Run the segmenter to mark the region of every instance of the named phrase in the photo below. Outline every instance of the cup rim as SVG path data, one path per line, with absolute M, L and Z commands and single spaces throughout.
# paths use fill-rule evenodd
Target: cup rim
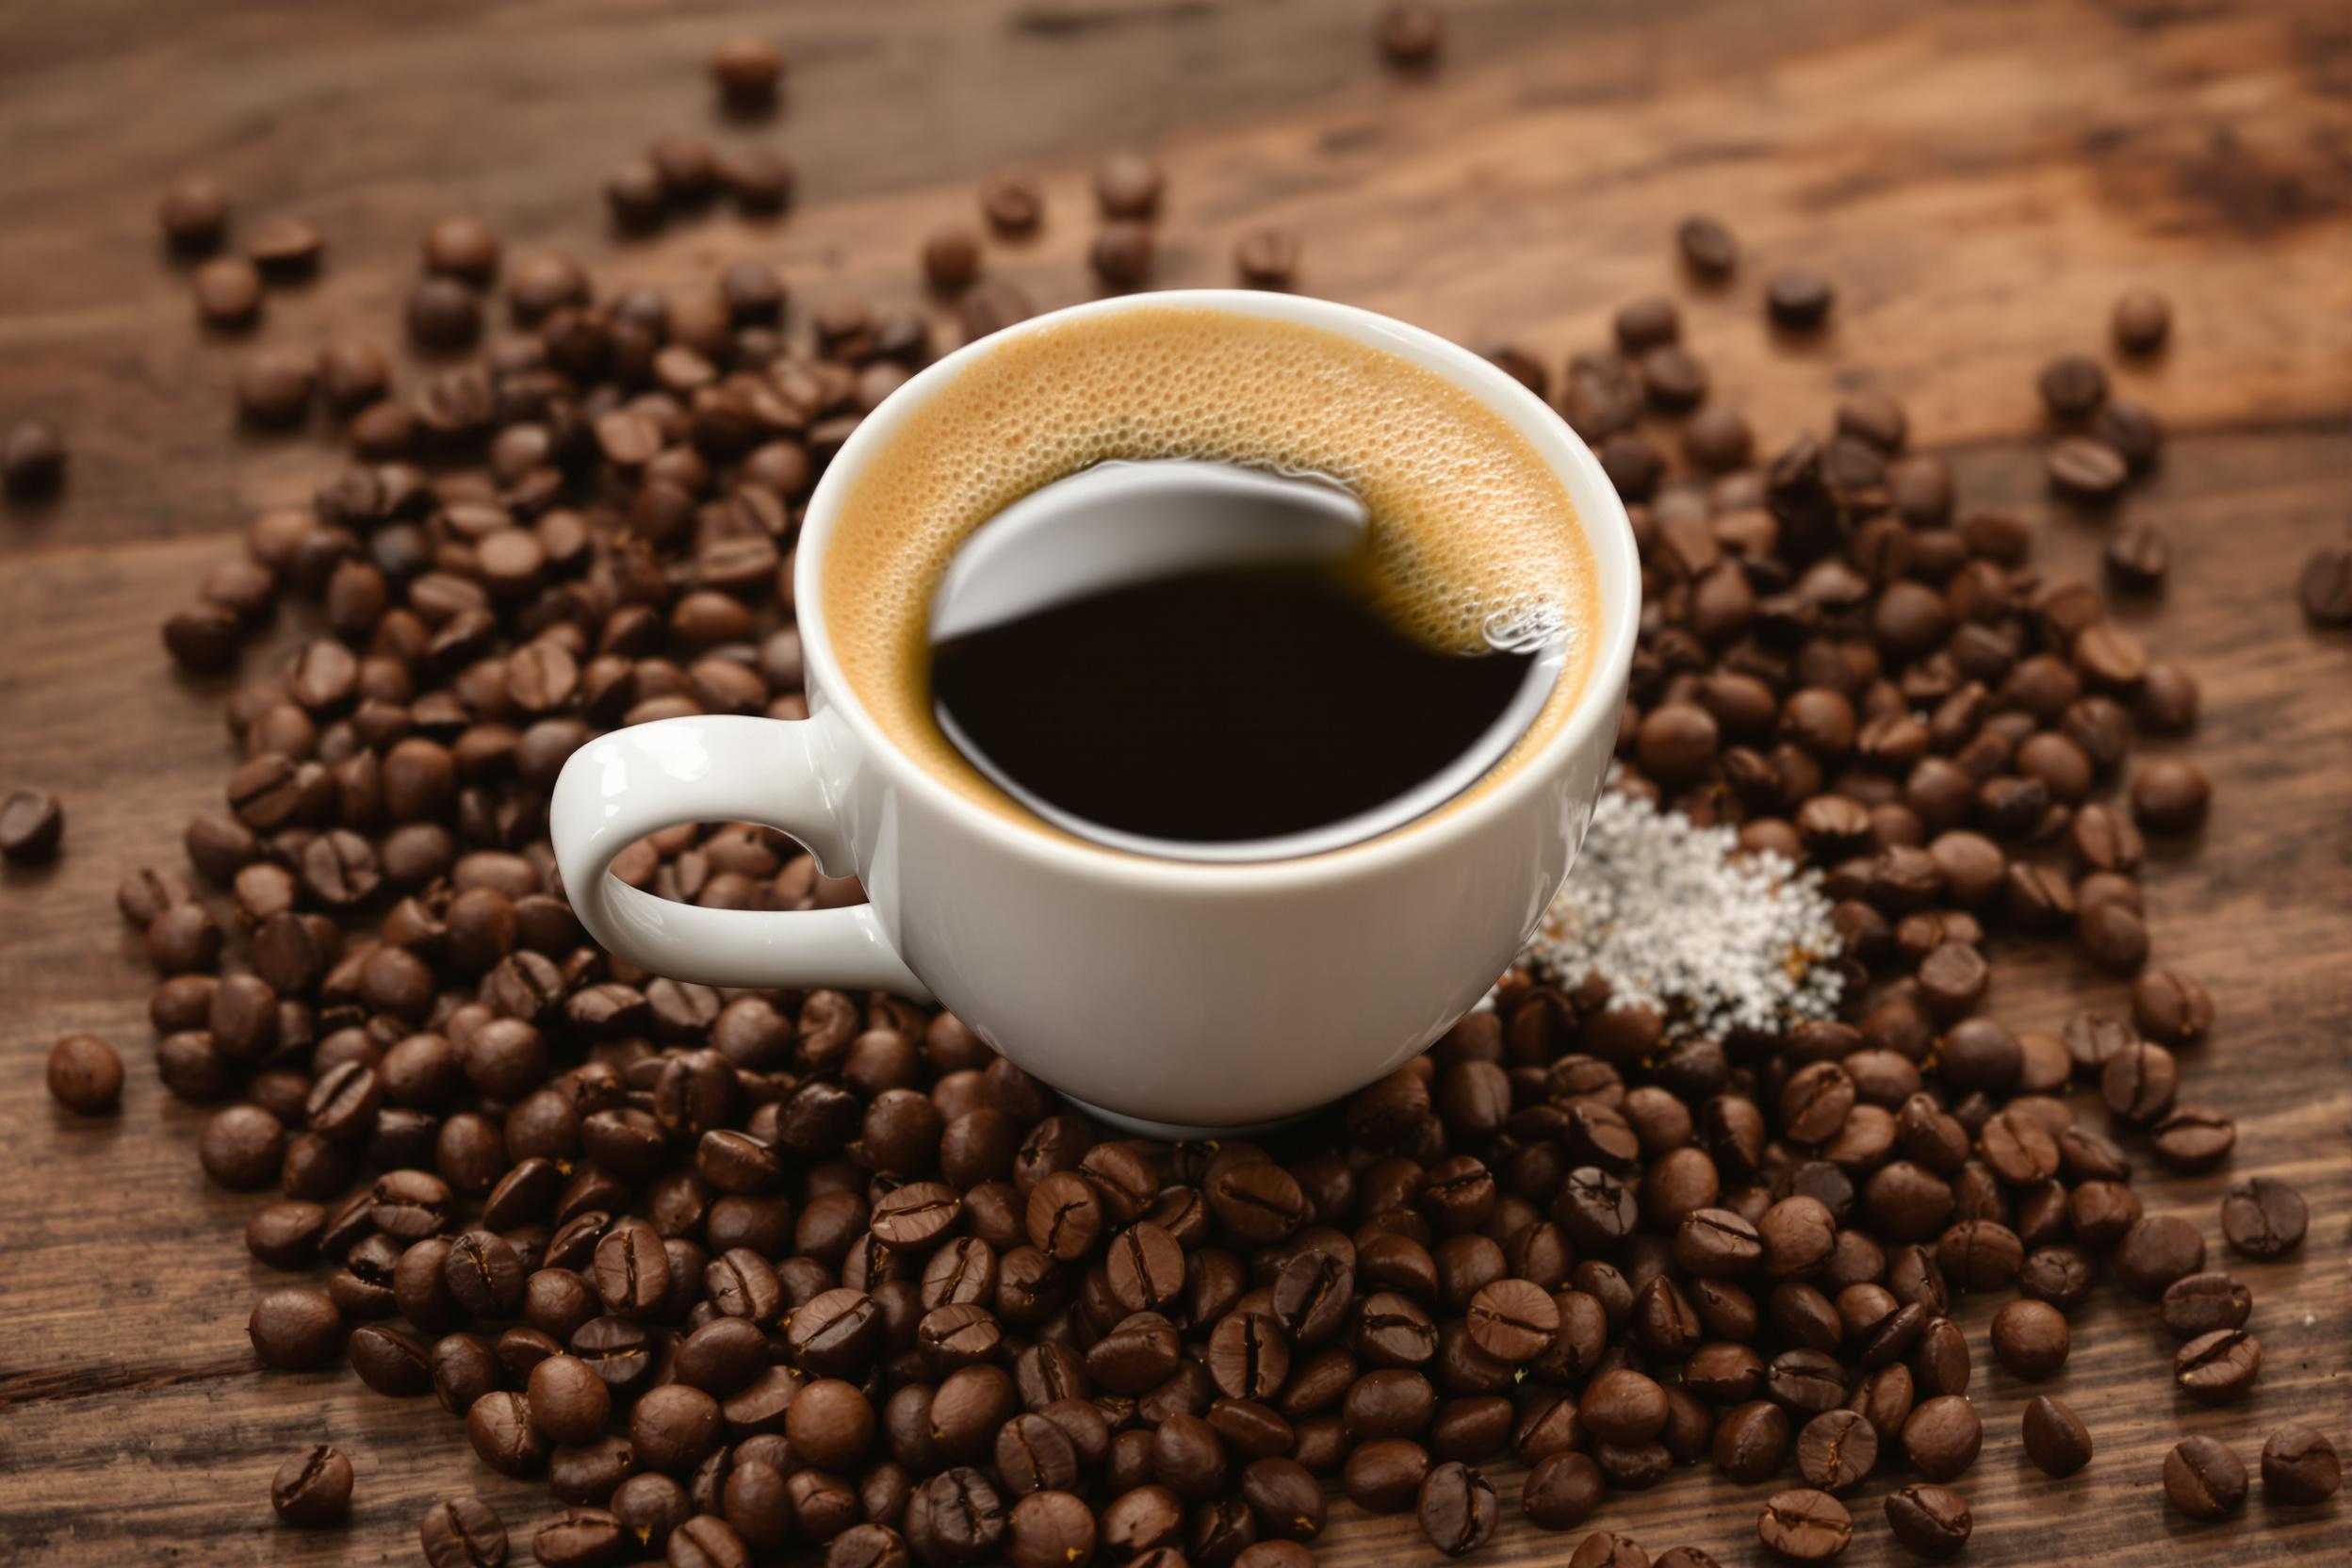
M 952 351 L 911 377 L 860 422 L 832 459 L 805 509 L 794 558 L 794 605 L 811 690 L 821 694 L 821 715 L 844 725 L 893 779 L 967 830 L 1041 868 L 1091 878 L 1115 877 L 1172 893 L 1217 894 L 1291 890 L 1350 879 L 1449 848 L 1543 790 L 1564 758 L 1582 752 L 1604 723 L 1614 730 L 1638 632 L 1641 597 L 1640 562 L 1625 505 L 1591 449 L 1558 412 L 1498 366 L 1437 334 L 1364 308 L 1303 295 L 1215 288 L 1153 291 L 1102 298 L 1033 317 Z M 1397 354 L 1462 386 L 1511 422 L 1565 483 L 1594 557 L 1602 633 L 1583 690 L 1560 728 L 1494 790 L 1458 808 L 1435 812 L 1370 839 L 1289 858 L 1227 862 L 1161 858 L 1070 839 L 1009 820 L 928 773 L 886 735 L 841 676 L 825 622 L 817 575 L 851 480 L 911 409 L 964 368 L 1017 335 L 1074 320 L 1150 307 L 1191 307 L 1271 318 L 1319 328 Z

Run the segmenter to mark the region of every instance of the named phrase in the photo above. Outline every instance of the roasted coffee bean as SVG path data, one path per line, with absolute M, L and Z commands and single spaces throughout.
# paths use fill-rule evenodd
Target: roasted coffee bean
M 2322 1434 L 2306 1426 L 2292 1423 L 2276 1429 L 2266 1441 L 2261 1454 L 2261 1470 L 2266 1494 L 2274 1501 L 2300 1507 L 2325 1503 L 2341 1487 L 2341 1462 L 2335 1446 Z
M 534 1559 L 548 1568 L 595 1568 L 618 1562 L 627 1548 L 627 1535 L 618 1515 L 603 1508 L 582 1507 L 564 1510 L 536 1527 L 531 1543 Z M 698 1565 L 701 1560 L 690 1557 L 685 1560 Z
M 602 1435 L 611 1409 L 610 1388 L 595 1368 L 569 1355 L 553 1355 L 541 1361 L 530 1370 L 527 1394 L 532 1423 L 553 1443 L 578 1445 L 592 1443 Z
M 1834 292 L 1827 281 L 1816 273 L 1801 269 L 1787 269 L 1775 274 L 1767 284 L 1767 304 L 1773 324 L 1791 331 L 1809 331 L 1818 328 L 1828 316 L 1834 300 Z
M 2061 419 L 2082 419 L 2090 414 L 2106 399 L 2107 380 L 2104 370 L 2095 359 L 2077 353 L 2062 354 L 2046 364 L 2037 378 L 2037 387 L 2050 412 Z
M 2049 1396 L 2038 1396 L 2028 1404 L 2022 1418 L 2022 1437 L 2030 1460 L 2047 1475 L 2059 1478 L 2082 1469 L 2093 1457 L 2093 1443 L 2087 1429 L 2067 1405 Z
M 1903 1487 L 1886 1497 L 1885 1509 L 1891 1532 L 1906 1550 L 1921 1558 L 1941 1561 L 1958 1555 L 1965 1547 L 1972 1532 L 1973 1518 L 1964 1497 L 1944 1487 L 1928 1483 Z
M 2259 1374 L 2263 1355 L 2260 1340 L 2241 1328 L 2214 1330 L 2183 1343 L 2173 1359 L 2174 1382 L 2192 1398 L 2207 1404 L 2228 1403 L 2243 1396 Z
M 2054 1307 L 2041 1300 L 2018 1300 L 2006 1303 L 1995 1314 L 1990 1335 L 1995 1355 L 2013 1375 L 2034 1381 L 2052 1376 L 2065 1364 L 2070 1347 L 2070 1331 L 2065 1315 Z
M 1755 1399 L 1733 1408 L 1718 1424 L 1711 1442 L 1711 1452 L 1716 1467 L 1740 1484 L 1754 1484 L 1776 1473 L 1789 1447 L 1791 1428 L 1788 1416 L 1778 1404 Z
M 0 437 L 0 487 L 8 497 L 28 498 L 46 497 L 57 489 L 66 469 L 67 450 L 63 438 L 55 426 L 40 418 L 23 418 L 8 427 L 5 439 Z
M 258 1298 L 249 1317 L 248 1335 L 256 1352 L 267 1364 L 284 1369 L 307 1370 L 331 1362 L 343 1347 L 343 1322 L 335 1303 L 322 1291 L 290 1286 L 270 1292 Z
M 481 1395 L 463 1409 L 470 1446 L 481 1461 L 504 1476 L 516 1477 L 531 1474 L 545 1465 L 548 1446 L 530 1418 L 529 1407 L 523 1395 L 494 1390 Z
M 1467 1315 L 1469 1336 L 1481 1351 L 1502 1363 L 1516 1364 L 1535 1359 L 1548 1349 L 1560 1330 L 1560 1315 L 1549 1293 L 1530 1280 L 1501 1280 L 1481 1288 L 1472 1297 Z
M 2224 1234 L 2230 1247 L 2244 1256 L 2262 1261 L 2276 1260 L 2300 1246 L 2308 1226 L 2308 1208 L 2301 1195 L 2290 1184 L 2275 1178 L 2255 1177 L 2232 1189 L 2223 1200 L 2221 1214 Z
M 1739 252 L 1736 238 L 1722 222 L 1710 216 L 1700 214 L 1686 218 L 1676 228 L 1676 244 L 1683 262 L 1697 278 L 1715 282 L 1728 276 L 1737 267 Z
M 909 1542 L 926 1560 L 936 1557 L 956 1563 L 984 1560 L 999 1547 L 1008 1528 L 1007 1511 L 995 1490 L 979 1471 L 959 1465 L 939 1474 L 916 1488 L 908 1500 L 906 1529 Z M 1106 1513 L 1101 1536 L 1116 1551 L 1122 1549 L 1121 1532 Z M 1181 1509 L 1170 1497 L 1168 1511 L 1173 1516 L 1167 1527 L 1170 1538 L 1181 1525 Z
M 1456 1462 L 1435 1465 L 1422 1481 L 1416 1498 L 1416 1517 L 1426 1538 L 1447 1557 L 1462 1557 L 1484 1544 L 1492 1534 L 1500 1514 L 1499 1501 L 1492 1486 L 1479 1471 Z
M 423 1553 L 429 1568 L 501 1568 L 508 1560 L 508 1535 L 502 1521 L 489 1505 L 469 1494 L 462 1494 L 435 1502 L 422 1518 L 419 1530 Z
M 991 179 L 981 188 L 980 198 L 982 210 L 991 226 L 1000 234 L 1018 235 L 1035 230 L 1043 215 L 1043 194 L 1034 180 L 1022 174 L 1005 173 Z
M 277 1471 L 271 1482 L 270 1500 L 274 1510 L 288 1525 L 310 1529 L 336 1522 L 348 1514 L 354 1478 L 351 1461 L 337 1448 L 321 1444 L 288 1458 Z
M 2316 627 L 2339 627 L 2352 623 L 2352 548 L 2324 546 L 2308 557 L 2297 578 L 2297 595 L 2306 617 Z
M 2192 1436 L 2177 1444 L 2164 1459 L 2162 1472 L 2165 1493 L 2173 1507 L 2187 1518 L 2201 1522 L 2216 1521 L 2236 1511 L 2245 1502 L 2248 1480 L 2244 1463 L 2231 1449 L 2211 1437 Z
M 1615 1531 L 1603 1529 L 1588 1535 L 1568 1558 L 1569 1568 L 1652 1568 L 1650 1557 L 1638 1542 Z
M 1392 66 L 1406 70 L 1425 69 L 1435 63 L 1444 42 L 1443 16 L 1433 7 L 1412 0 L 1400 0 L 1380 13 L 1376 36 L 1381 55 Z
M 2240 1329 L 2251 1315 L 2252 1296 L 2244 1284 L 2225 1273 L 2195 1273 L 2177 1279 L 2164 1290 L 2159 1307 L 2164 1327 L 2178 1340 L 2189 1341 L 2216 1331 Z
M 218 328 L 240 328 L 252 325 L 260 316 L 265 288 L 260 270 L 250 259 L 240 256 L 220 256 L 203 264 L 192 275 L 192 291 L 199 316 L 206 325 Z
M 2135 1293 L 2151 1298 L 2161 1296 L 2173 1282 L 2202 1269 L 2205 1254 L 2203 1238 L 2190 1222 L 2174 1216 L 2148 1216 L 2131 1227 L 2115 1248 L 2114 1264 L 2117 1279 Z
M 1600 1372 L 1587 1386 L 1579 1401 L 1577 1413 L 1583 1426 L 1606 1441 L 1627 1445 L 1648 1442 L 1663 1429 L 1669 1412 L 1665 1393 L 1658 1383 L 1641 1373 L 1622 1369 Z
M 1252 287 L 1274 289 L 1287 288 L 1296 275 L 1299 259 L 1299 246 L 1296 237 L 1285 229 L 1259 228 L 1246 232 L 1237 242 L 1234 254 L 1236 270 L 1244 283 Z
M 2164 346 L 2171 323 L 2171 306 L 2164 296 L 2144 287 L 2129 288 L 2117 297 L 2112 310 L 2112 331 L 2117 347 L 2126 353 L 2145 355 L 2155 352 Z
M 666 1299 L 671 1283 L 667 1257 L 660 1235 L 648 1222 L 631 1217 L 619 1220 L 596 1245 L 590 1279 L 609 1314 L 637 1321 L 654 1317 Z
M 1429 1455 L 1419 1444 L 1404 1439 L 1376 1439 L 1352 1447 L 1346 1462 L 1344 1483 L 1349 1499 L 1373 1514 L 1395 1512 L 1413 1505 L 1430 1466 Z
M 2180 1103 L 2154 1126 L 2150 1142 L 2160 1161 L 2174 1170 L 2192 1172 L 2209 1169 L 2226 1159 L 2235 1141 L 2235 1123 L 2216 1107 L 2200 1103 Z
M 1820 1490 L 1797 1489 L 1773 1494 L 1757 1518 L 1758 1537 L 1766 1549 L 1782 1561 L 1800 1563 L 1825 1562 L 1840 1555 L 1853 1537 L 1851 1513 L 1835 1498 Z
M 1972 1466 L 1982 1444 L 1982 1423 L 1971 1404 L 1961 1395 L 1943 1395 L 1921 1402 L 1904 1422 L 1902 1436 L 1904 1449 L 1916 1467 L 1936 1481 L 1951 1481 Z
M 1094 1554 L 1098 1531 L 1096 1518 L 1083 1498 L 1065 1491 L 1040 1491 L 1022 1497 L 1011 1508 L 1007 1522 L 1007 1554 L 1015 1568 L 1064 1568 L 1086 1561 Z
M 59 1039 L 47 1055 L 45 1082 L 52 1098 L 67 1109 L 83 1116 L 99 1116 L 113 1111 L 119 1102 L 123 1077 L 122 1061 L 110 1045 L 90 1035 L 69 1035 Z
M 2134 819 L 2145 829 L 2164 834 L 2181 834 L 2195 831 L 2203 822 L 2210 799 L 2210 787 L 2203 775 L 2191 764 L 2172 759 L 2162 759 L 2141 767 L 2131 782 L 2131 798 Z
M 1798 1434 L 1795 1451 L 1799 1472 L 1809 1486 L 1831 1493 L 1850 1491 L 1869 1476 L 1877 1462 L 1878 1438 L 1866 1418 L 1851 1410 L 1827 1411 L 1812 1418 Z

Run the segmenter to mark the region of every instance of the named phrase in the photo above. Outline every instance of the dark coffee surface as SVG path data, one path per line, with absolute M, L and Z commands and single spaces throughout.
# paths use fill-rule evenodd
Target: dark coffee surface
M 1346 570 L 1290 565 L 1222 567 L 1132 584 L 1066 601 L 934 646 L 933 702 L 951 738 L 987 770 L 1066 814 L 1121 832 L 1188 842 L 1243 842 L 1317 828 L 1384 804 L 1428 779 L 1459 757 L 1506 710 L 1534 656 L 1506 651 L 1464 658 L 1433 650 L 1390 625 Z

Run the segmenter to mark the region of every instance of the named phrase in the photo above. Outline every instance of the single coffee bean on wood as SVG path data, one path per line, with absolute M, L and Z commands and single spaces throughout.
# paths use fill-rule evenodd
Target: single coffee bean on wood
M 2173 1360 L 2174 1381 L 2185 1394 L 2203 1404 L 2230 1403 L 2245 1396 L 2260 1373 L 2263 1353 L 2260 1340 L 2243 1329 L 2222 1329 L 2197 1337 L 2180 1346 Z
M 2314 625 L 2328 628 L 2352 625 L 2352 547 L 2324 547 L 2308 557 L 2297 578 L 2297 596 L 2307 618 Z
M 353 1469 L 348 1457 L 339 1449 L 322 1444 L 288 1458 L 276 1473 L 270 1486 L 270 1499 L 274 1510 L 286 1523 L 302 1528 L 316 1527 L 335 1522 L 348 1514 L 353 1485 Z
M 1386 8 L 1379 21 L 1377 38 L 1381 54 L 1391 65 L 1405 70 L 1421 70 L 1432 65 L 1440 54 L 1444 40 L 1444 18 L 1434 7 L 1413 0 L 1402 0 Z
M 2286 1182 L 2270 1177 L 2254 1177 L 2231 1190 L 2223 1200 L 2221 1214 L 2224 1234 L 2232 1249 L 2246 1257 L 2266 1262 L 2284 1256 L 2300 1246 L 2308 1227 L 2308 1208 L 2300 1193 Z
M 2037 1396 L 2027 1405 L 2022 1417 L 2022 1438 L 2029 1459 L 2046 1474 L 2055 1478 L 2070 1475 L 2085 1466 L 2093 1457 L 2094 1445 L 2087 1428 L 2066 1404 L 2048 1396 Z
M 2293 1422 L 2275 1430 L 2266 1441 L 2261 1454 L 2261 1469 L 2266 1494 L 2274 1501 L 2298 1506 L 2310 1506 L 2327 1502 L 2341 1488 L 2341 1462 L 2337 1450 L 2326 1436 L 2307 1426 Z
M 2165 1456 L 2162 1468 L 2164 1487 L 2172 1506 L 2186 1518 L 2209 1523 L 2233 1514 L 2244 1503 L 2249 1484 L 2244 1462 L 2230 1448 L 2213 1438 L 2198 1435 L 2180 1440 Z
M 40 498 L 55 490 L 63 475 L 67 455 L 63 437 L 54 425 L 42 419 L 28 417 L 14 422 L 0 442 L 0 489 L 12 498 Z
M 1730 275 L 1736 269 L 1740 253 L 1736 238 L 1728 228 L 1713 217 L 1702 214 L 1685 219 L 1676 228 L 1676 246 L 1684 263 L 1695 277 L 1707 281 L 1719 281 Z
M 0 800 L 0 858 L 23 865 L 40 864 L 53 858 L 63 836 L 64 811 L 56 796 L 42 790 L 18 789 Z
M 108 1043 L 90 1035 L 71 1035 L 61 1037 L 50 1051 L 46 1064 L 46 1084 L 51 1096 L 61 1105 L 81 1116 L 99 1116 L 112 1111 L 119 1103 L 123 1079 L 123 1068 L 120 1056 Z
M 419 1533 L 424 1557 L 429 1568 L 501 1568 L 508 1560 L 508 1534 L 503 1523 L 491 1506 L 471 1494 L 461 1494 L 435 1502 L 420 1521 Z
M 2117 347 L 2127 353 L 2142 355 L 2153 353 L 2164 345 L 2171 322 L 2171 306 L 2166 297 L 2150 289 L 2134 287 L 2118 296 L 2112 309 L 2112 329 Z

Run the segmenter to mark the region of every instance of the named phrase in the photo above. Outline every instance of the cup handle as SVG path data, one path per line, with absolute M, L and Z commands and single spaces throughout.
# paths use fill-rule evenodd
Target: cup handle
M 795 721 L 739 716 L 682 716 L 634 726 L 594 739 L 567 760 L 549 800 L 550 834 L 568 899 L 581 923 L 603 947 L 662 975 L 711 986 L 876 988 L 925 1002 L 932 994 L 899 956 L 872 906 L 808 911 L 750 911 L 706 908 L 655 897 L 608 874 L 619 853 L 650 833 L 683 823 L 750 822 L 776 827 L 805 843 L 830 875 L 854 864 L 824 759 L 819 754 L 818 720 Z

